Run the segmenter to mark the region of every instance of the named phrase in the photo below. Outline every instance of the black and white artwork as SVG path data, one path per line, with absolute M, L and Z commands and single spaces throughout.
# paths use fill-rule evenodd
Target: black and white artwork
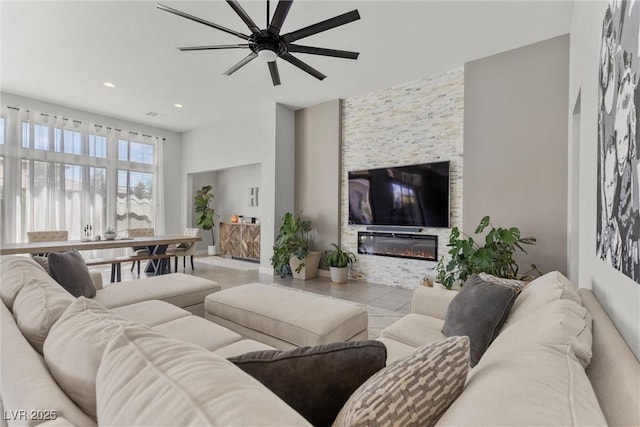
M 637 150 L 639 91 L 640 1 L 627 1 L 613 0 L 607 7 L 603 21 L 600 54 L 598 130 L 597 245 L 597 256 L 635 281 L 640 283 L 640 219 L 639 215 L 640 199 L 640 169 L 639 165 L 640 157 Z

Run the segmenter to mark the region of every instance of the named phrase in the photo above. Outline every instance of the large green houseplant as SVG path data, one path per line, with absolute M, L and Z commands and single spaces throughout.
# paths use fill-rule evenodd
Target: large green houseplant
M 215 210 L 210 206 L 210 202 L 213 200 L 214 196 L 211 192 L 212 186 L 210 185 L 204 185 L 201 189 L 196 191 L 196 195 L 194 199 L 194 205 L 196 217 L 196 225 L 205 230 L 210 230 L 212 237 L 212 244 L 208 248 L 208 253 L 211 255 L 216 255 L 217 251 L 214 234 L 215 222 L 214 224 L 215 216 Z
M 324 251 L 324 258 L 325 262 L 330 268 L 331 282 L 336 283 L 345 283 L 348 276 L 348 265 L 356 262 L 356 257 L 354 253 L 343 249 L 335 243 L 330 244 L 334 248 Z
M 456 227 L 452 229 L 448 245 L 448 262 L 442 256 L 436 268 L 437 273 L 436 281 L 443 284 L 447 289 L 451 289 L 455 285 L 462 286 L 469 276 L 475 273 L 486 273 L 500 277 L 514 279 L 529 279 L 531 275 L 540 273 L 535 264 L 531 264 L 529 270 L 520 276 L 518 265 L 513 257 L 516 252 L 527 253 L 522 245 L 534 245 L 537 240 L 533 237 L 522 237 L 519 228 L 515 227 L 507 228 L 495 227 L 491 224 L 489 216 L 484 216 L 475 230 L 476 235 L 483 233 L 489 227 L 488 231 L 484 237 L 484 246 L 480 244 L 470 236 L 463 233 Z
M 310 252 L 310 238 L 309 234 L 312 230 L 311 221 L 302 218 L 301 213 L 294 215 L 288 212 L 283 217 L 279 232 L 273 247 L 273 255 L 271 258 L 271 264 L 276 272 L 283 278 L 287 275 L 290 269 L 294 277 L 307 279 L 315 276 L 320 258 L 320 252 Z

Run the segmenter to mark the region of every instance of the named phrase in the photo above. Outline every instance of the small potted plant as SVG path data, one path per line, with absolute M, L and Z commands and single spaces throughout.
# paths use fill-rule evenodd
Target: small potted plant
M 330 268 L 331 282 L 338 284 L 346 283 L 348 275 L 348 266 L 356 261 L 356 257 L 354 253 L 349 251 L 344 250 L 334 243 L 330 244 L 333 248 L 324 252 L 324 258 L 325 262 Z
M 310 279 L 315 277 L 317 273 L 317 269 L 321 256 L 320 252 L 310 251 L 310 240 L 309 233 L 312 229 L 310 220 L 303 220 L 300 213 L 294 215 L 291 213 L 286 213 L 283 218 L 279 232 L 273 247 L 273 255 L 271 258 L 271 264 L 276 272 L 280 274 L 284 279 L 290 270 L 294 278 L 301 279 Z
M 104 236 L 106 240 L 114 240 L 117 234 L 116 230 L 112 227 L 107 227 L 104 233 Z

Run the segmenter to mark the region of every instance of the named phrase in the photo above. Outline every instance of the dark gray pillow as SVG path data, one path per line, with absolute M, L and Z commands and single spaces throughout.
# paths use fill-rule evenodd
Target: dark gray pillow
M 326 344 L 312 347 L 303 347 L 287 351 L 274 350 L 249 353 L 228 359 L 244 371 L 255 378 L 272 391 L 316 427 L 331 426 L 342 407 L 354 391 L 370 377 L 386 365 L 386 347 L 379 341 L 356 341 Z
M 92 279 L 84 260 L 77 250 L 73 249 L 67 252 L 61 253 L 52 252 L 48 254 L 49 273 L 51 277 L 75 297 L 82 296 L 92 298 L 96 296 L 96 290 Z
M 451 301 L 448 307 L 442 332 L 446 337 L 457 336 L 468 336 L 470 340 L 470 361 L 471 367 L 475 366 L 498 333 L 507 317 L 512 306 L 518 294 L 516 290 L 488 281 L 483 280 L 475 273 L 467 280 L 462 288 Z

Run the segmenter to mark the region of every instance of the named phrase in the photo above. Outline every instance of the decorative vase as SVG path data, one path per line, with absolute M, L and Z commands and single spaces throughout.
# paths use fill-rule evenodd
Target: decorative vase
M 116 236 L 116 233 L 104 233 L 104 238 L 107 240 L 114 240 Z
M 305 280 L 314 278 L 317 274 L 317 270 L 320 260 L 322 253 L 320 252 L 309 252 L 307 256 L 302 260 L 301 260 L 294 256 L 290 258 L 289 263 L 293 277 L 297 279 Z M 301 272 L 296 272 L 296 270 L 301 263 L 303 263 L 306 265 L 299 271 Z
M 334 267 L 330 266 L 330 272 L 331 282 L 335 284 L 345 284 L 347 280 L 348 276 L 348 267 Z

